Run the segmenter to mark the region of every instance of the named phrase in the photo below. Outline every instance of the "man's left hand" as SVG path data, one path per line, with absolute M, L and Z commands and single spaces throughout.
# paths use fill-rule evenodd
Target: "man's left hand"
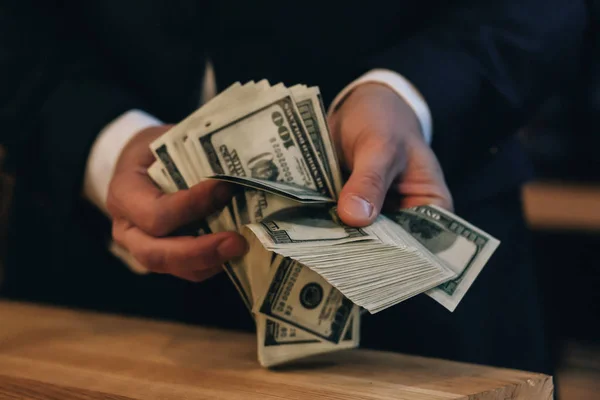
M 340 195 L 338 213 L 344 222 L 352 226 L 364 226 L 374 221 L 384 205 L 395 208 L 402 208 L 428 204 L 434 204 L 450 210 L 453 208 L 452 198 L 444 179 L 443 173 L 439 163 L 433 152 L 423 137 L 419 122 L 413 110 L 400 96 L 387 86 L 377 83 L 365 83 L 353 90 L 330 117 L 329 121 L 340 162 L 351 174 Z

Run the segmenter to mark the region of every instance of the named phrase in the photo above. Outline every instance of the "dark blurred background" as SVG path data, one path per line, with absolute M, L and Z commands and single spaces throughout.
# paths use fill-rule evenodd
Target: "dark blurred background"
M 588 39 L 588 50 L 580 72 L 574 79 L 574 84 L 562 90 L 546 103 L 539 113 L 519 134 L 530 155 L 536 171 L 536 178 L 523 188 L 523 205 L 531 230 L 539 278 L 544 290 L 544 300 L 550 323 L 548 329 L 553 339 L 555 354 L 559 363 L 558 390 L 562 399 L 600 399 L 600 27 L 600 1 L 595 1 Z M 12 187 L 17 183 L 2 167 L 6 155 L 0 146 L 0 285 L 2 281 L 2 255 L 5 250 L 6 223 L 11 201 Z
M 549 100 L 535 119 L 519 133 L 536 169 L 536 179 L 523 188 L 524 209 L 532 232 L 534 250 L 540 278 L 543 288 L 555 353 L 559 362 L 558 387 L 562 399 L 596 399 L 600 398 L 600 249 L 600 3 L 595 1 L 588 39 L 588 50 L 580 72 L 575 78 L 575 84 Z

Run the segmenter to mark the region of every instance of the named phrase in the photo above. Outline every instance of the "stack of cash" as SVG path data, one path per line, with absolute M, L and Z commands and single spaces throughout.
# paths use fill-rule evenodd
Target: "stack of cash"
M 497 240 L 449 212 L 433 206 L 423 206 L 379 216 L 372 225 L 362 228 L 349 227 L 342 223 L 336 213 L 336 201 L 342 186 L 342 179 L 318 88 L 299 85 L 288 88 L 281 84 L 273 86 L 264 81 L 234 84 L 163 135 L 150 145 L 157 161 L 148 168 L 149 175 L 162 190 L 169 193 L 186 189 L 207 179 L 218 179 L 240 185 L 245 189 L 238 192 L 227 207 L 194 227 L 192 235 L 236 229 L 249 241 L 249 252 L 242 258 L 231 261 L 223 266 L 256 321 L 259 360 L 262 366 L 272 366 L 311 355 L 358 346 L 361 308 L 374 314 L 418 294 L 425 293 L 453 312 L 456 307 L 498 245 Z

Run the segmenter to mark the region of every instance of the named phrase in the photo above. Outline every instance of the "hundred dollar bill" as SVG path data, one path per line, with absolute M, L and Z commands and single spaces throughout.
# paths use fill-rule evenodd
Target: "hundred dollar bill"
M 430 289 L 458 275 L 442 261 L 430 253 L 425 247 L 398 225 L 384 216 L 379 216 L 372 225 L 362 228 L 349 227 L 339 220 L 335 207 L 296 207 L 276 214 L 258 224 L 251 224 L 246 226 L 267 249 L 294 260 L 313 271 L 354 303 L 375 313 Z
M 451 280 L 442 284 L 426 293 L 450 311 L 454 311 L 472 284 L 500 243 L 498 240 L 448 211 L 435 206 L 421 206 L 402 210 L 385 215 L 402 226 L 408 233 L 422 244 L 433 254 L 445 262 L 458 276 Z
M 206 116 L 224 106 L 223 101 L 226 98 L 230 98 L 229 103 L 236 101 L 243 101 L 244 97 L 265 86 L 265 82 L 256 84 L 252 81 L 242 86 L 238 81 L 223 91 L 202 107 L 191 114 L 153 142 L 150 146 L 150 148 L 158 159 L 161 159 L 157 151 L 160 148 L 163 153 L 167 152 L 172 160 L 178 165 L 179 173 L 187 180 L 188 187 L 201 181 L 203 177 L 211 174 L 211 171 L 206 171 L 204 166 L 200 164 L 200 160 L 187 150 L 188 133 L 202 124 Z
M 280 263 L 272 269 L 268 282 L 270 283 L 263 297 L 256 303 L 254 311 L 271 318 L 299 328 L 329 342 L 338 343 L 346 330 L 352 315 L 353 304 L 317 273 L 289 258 L 282 258 Z
M 315 191 L 295 184 L 248 177 L 217 174 L 209 177 L 209 178 L 242 185 L 260 191 L 264 191 L 302 203 L 312 203 L 316 204 L 327 203 L 332 203 L 336 201 L 330 197 L 321 194 Z
M 340 223 L 335 212 L 335 207 L 330 208 L 318 207 L 311 208 L 305 207 L 298 207 L 291 209 L 287 209 L 279 213 L 274 214 L 270 218 L 259 223 L 246 225 L 252 231 L 267 249 L 274 250 L 281 254 L 285 253 L 286 248 L 292 249 L 302 247 L 310 247 L 327 246 L 357 241 L 377 239 L 375 235 L 369 233 L 368 228 L 355 228 Z
M 259 313 L 255 313 L 257 340 L 258 358 L 261 365 L 267 367 L 316 354 L 350 348 L 358 346 L 359 340 L 360 317 L 357 306 L 354 306 L 349 324 L 339 343 L 333 343 L 323 340 L 311 333 L 297 327 L 269 317 Z M 279 266 L 283 258 L 265 249 L 253 234 L 246 236 L 251 250 L 243 258 L 251 283 L 253 299 L 257 304 L 269 285 L 269 273 L 271 269 Z
M 179 128 L 173 135 L 173 140 L 182 143 L 193 168 L 199 178 L 204 178 L 215 173 L 206 162 L 205 158 L 197 154 L 194 142 L 193 133 L 202 128 L 207 118 L 225 109 L 232 108 L 249 100 L 270 88 L 268 81 L 264 79 L 256 83 L 251 81 L 241 86 L 232 85 L 194 113 L 194 119 L 190 122 L 179 127 L 179 123 L 174 129 Z M 153 145 L 155 147 L 159 143 L 158 139 Z
M 348 327 L 342 338 L 338 344 L 317 339 L 309 333 L 290 325 L 268 318 L 258 313 L 256 320 L 257 324 L 257 342 L 258 358 L 261 365 L 267 367 L 278 365 L 294 360 L 319 354 L 353 348 L 359 346 L 360 326 L 360 313 L 358 307 L 355 307 Z
M 250 223 L 260 222 L 264 219 L 282 210 L 293 208 L 298 206 L 298 202 L 291 200 L 288 198 L 279 196 L 263 191 L 259 191 L 251 198 L 251 202 L 248 206 L 249 219 Z
M 302 119 L 312 142 L 319 157 L 323 162 L 323 166 L 334 189 L 335 199 L 341 191 L 342 187 L 342 178 L 337 157 L 333 145 L 325 113 L 325 108 L 322 101 L 319 89 L 315 87 L 308 88 L 303 85 L 297 85 L 290 88 L 295 100 Z
M 316 191 L 332 199 L 333 193 L 321 162 L 310 140 L 296 106 L 289 90 L 283 88 L 273 87 L 266 94 L 259 96 L 236 107 L 229 108 L 211 116 L 201 128 L 190 134 L 194 139 L 197 155 L 204 159 L 204 163 L 209 165 L 214 174 L 254 178 L 277 182 L 290 183 Z
M 277 85 L 261 92 L 252 98 L 246 98 L 244 102 L 215 113 L 207 120 L 201 128 L 189 133 L 194 143 L 196 156 L 206 168 L 222 179 L 255 186 L 296 200 L 301 198 L 303 202 L 315 202 L 332 201 L 334 193 L 320 158 L 316 152 L 297 109 L 290 91 L 281 85 Z M 261 219 L 253 216 L 268 216 L 281 209 L 289 207 L 289 203 L 273 200 L 257 190 L 245 190 L 245 199 L 235 198 L 232 212 L 239 230 L 247 222 L 256 222 Z

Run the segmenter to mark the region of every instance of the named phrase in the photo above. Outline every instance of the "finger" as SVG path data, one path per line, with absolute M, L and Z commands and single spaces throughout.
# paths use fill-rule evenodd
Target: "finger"
M 401 183 L 399 186 L 400 193 L 407 193 L 401 196 L 398 203 L 397 203 L 400 208 L 408 208 L 423 205 L 435 205 L 453 212 L 453 201 L 450 192 L 444 182 L 432 184 L 426 183 L 421 184 L 415 183 Z
M 395 144 L 391 146 L 383 141 L 373 140 L 357 143 L 353 161 L 352 172 L 349 179 L 342 190 L 338 204 L 338 214 L 345 223 L 352 226 L 364 226 L 370 224 L 378 215 L 392 180 L 400 171 L 402 165 L 398 158 Z
M 398 193 L 402 194 L 401 200 L 398 204 L 403 208 L 414 207 L 414 206 L 432 204 L 436 205 L 451 211 L 453 210 L 453 200 L 449 189 L 446 183 L 442 169 L 433 152 L 429 147 L 414 147 L 411 155 L 414 161 L 408 163 L 403 175 L 396 187 Z
M 120 173 L 112 182 L 108 203 L 109 209 L 113 215 L 126 218 L 152 236 L 163 236 L 192 221 L 201 219 L 221 209 L 230 201 L 233 191 L 232 186 L 224 182 L 209 180 L 200 183 L 187 190 L 183 190 L 170 194 L 165 194 L 152 183 L 145 171 L 133 171 Z
M 394 190 L 390 191 L 386 197 L 383 207 L 383 212 L 392 212 L 399 209 L 408 208 L 424 205 L 435 205 L 453 212 L 453 202 L 449 191 L 445 185 L 441 189 L 438 185 L 433 186 L 429 185 L 399 184 L 399 190 L 404 190 L 402 195 Z
M 118 219 L 113 222 L 113 237 L 117 243 L 128 249 L 134 258 L 151 271 L 159 273 L 167 273 L 188 279 L 193 276 L 207 277 L 214 275 L 216 269 L 229 260 L 243 255 L 247 250 L 247 245 L 242 236 L 234 232 L 223 232 L 196 237 L 187 236 L 183 237 L 157 238 L 149 235 L 124 219 Z

